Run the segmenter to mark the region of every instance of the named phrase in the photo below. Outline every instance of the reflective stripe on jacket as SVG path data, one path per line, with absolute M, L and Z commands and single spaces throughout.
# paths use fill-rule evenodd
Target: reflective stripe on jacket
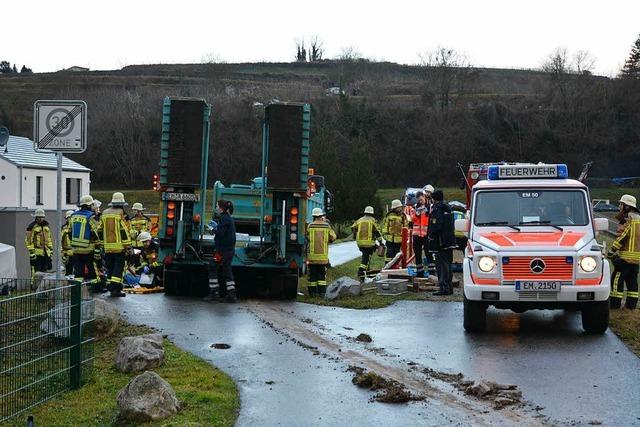
M 375 246 L 375 241 L 381 235 L 376 222 L 374 218 L 368 215 L 365 215 L 356 221 L 351 227 L 358 246 L 362 248 L 370 248 Z
M 73 249 L 71 245 L 70 234 L 70 226 L 68 223 L 62 226 L 61 233 L 61 246 L 63 255 L 68 256 L 73 256 Z
M 43 256 L 51 256 L 53 250 L 52 237 L 51 231 L 47 222 L 45 220 L 41 225 L 34 221 L 28 225 L 26 232 L 25 243 L 30 255 Z
M 94 221 L 93 220 L 93 212 L 88 209 L 80 209 L 72 214 L 69 219 L 70 237 L 70 244 L 75 254 L 85 254 L 92 253 L 95 248 L 95 245 L 98 239 Z
M 621 259 L 631 264 L 640 264 L 640 215 L 636 214 L 629 214 L 629 220 L 624 229 L 620 235 L 612 244 L 612 250 L 617 251 Z
M 412 230 L 412 234 L 415 236 L 423 237 L 427 236 L 428 231 L 429 219 L 428 208 L 424 206 L 420 206 L 413 211 L 411 217 L 411 222 L 413 223 Z
M 142 242 L 137 241 L 138 235 L 143 232 L 150 232 L 151 228 L 151 222 L 150 218 L 144 215 L 142 215 L 133 217 L 130 221 L 131 236 L 132 246 L 135 248 L 140 248 L 144 246 Z
M 398 243 L 402 243 L 402 230 L 406 225 L 406 216 L 403 214 L 399 214 L 395 212 L 391 211 L 385 217 L 383 221 L 382 231 L 382 235 L 387 242 Z
M 119 253 L 124 251 L 131 246 L 130 233 L 124 210 L 120 208 L 113 207 L 105 210 L 102 214 L 101 218 L 102 230 L 102 239 L 105 253 Z
M 306 232 L 308 245 L 308 254 L 307 259 L 309 264 L 316 264 L 325 265 L 329 263 L 328 252 L 328 244 L 336 240 L 336 235 L 330 225 L 322 221 L 315 221 L 309 225 Z

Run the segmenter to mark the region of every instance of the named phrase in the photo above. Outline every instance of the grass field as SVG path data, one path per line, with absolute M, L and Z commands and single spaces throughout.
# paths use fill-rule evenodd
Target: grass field
M 158 422 L 141 424 L 145 426 L 233 426 L 237 418 L 240 404 L 237 388 L 232 379 L 206 362 L 178 348 L 171 341 L 165 340 L 165 364 L 154 371 L 170 383 L 182 405 L 181 411 L 172 418 Z M 117 411 L 116 394 L 137 374 L 124 374 L 116 370 L 114 363 L 116 349 L 121 337 L 151 333 L 149 328 L 121 324 L 116 334 L 95 344 L 94 376 L 86 385 L 77 390 L 66 393 L 28 412 L 33 415 L 36 426 L 56 426 L 115 425 Z M 26 415 L 18 417 L 5 424 L 16 427 L 25 425 Z

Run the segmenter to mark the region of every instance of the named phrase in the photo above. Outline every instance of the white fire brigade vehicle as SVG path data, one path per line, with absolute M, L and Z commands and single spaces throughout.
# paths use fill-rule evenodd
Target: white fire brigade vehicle
M 572 309 L 581 311 L 583 330 L 592 333 L 602 333 L 608 328 L 609 314 L 610 268 L 603 255 L 602 248 L 596 241 L 596 231 L 607 230 L 607 219 L 593 217 L 588 188 L 583 183 L 568 178 L 568 167 L 563 164 L 511 164 L 489 166 L 488 179 L 477 183 L 473 188 L 471 209 L 466 219 L 458 219 L 455 224 L 456 230 L 466 232 L 468 240 L 463 267 L 464 293 L 464 328 L 468 331 L 483 331 L 486 327 L 486 311 L 489 306 L 521 313 L 530 309 Z

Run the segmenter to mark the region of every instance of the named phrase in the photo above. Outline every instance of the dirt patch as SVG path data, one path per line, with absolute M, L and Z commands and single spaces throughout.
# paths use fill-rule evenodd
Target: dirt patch
M 385 378 L 372 371 L 367 371 L 363 368 L 354 366 L 350 366 L 347 370 L 354 373 L 352 380 L 353 384 L 361 388 L 365 388 L 374 391 L 378 391 L 371 400 L 386 403 L 404 403 L 412 401 L 417 401 L 424 400 L 424 397 L 415 395 L 408 391 L 403 385 L 396 381 Z
M 365 333 L 361 333 L 356 337 L 356 341 L 361 342 L 367 343 L 371 343 L 373 341 L 371 336 Z
M 232 347 L 228 344 L 224 343 L 215 343 L 210 345 L 210 348 L 221 349 L 228 349 Z
M 501 409 L 505 407 L 522 403 L 522 392 L 518 390 L 516 385 L 508 384 L 501 384 L 485 380 L 475 381 L 465 380 L 462 373 L 451 374 L 434 370 L 426 367 L 423 372 L 432 378 L 449 383 L 466 394 L 492 403 L 494 409 Z

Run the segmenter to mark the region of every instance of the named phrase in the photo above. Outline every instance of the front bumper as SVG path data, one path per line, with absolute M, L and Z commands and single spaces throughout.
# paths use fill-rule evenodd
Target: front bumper
M 547 302 L 550 307 L 557 303 L 586 303 L 596 301 L 604 301 L 608 299 L 610 291 L 610 271 L 608 263 L 604 262 L 602 276 L 599 284 L 591 285 L 575 285 L 574 283 L 562 282 L 561 292 L 516 291 L 514 283 L 490 285 L 483 285 L 475 284 L 472 279 L 468 260 L 465 260 L 463 271 L 464 290 L 464 294 L 467 299 L 473 301 L 483 301 L 493 305 L 504 305 L 501 303 L 518 302 L 540 303 L 543 307 Z M 487 300 L 482 298 L 483 292 L 499 292 L 499 300 Z M 587 300 L 578 300 L 577 295 L 582 292 L 588 292 L 593 293 L 593 299 Z

